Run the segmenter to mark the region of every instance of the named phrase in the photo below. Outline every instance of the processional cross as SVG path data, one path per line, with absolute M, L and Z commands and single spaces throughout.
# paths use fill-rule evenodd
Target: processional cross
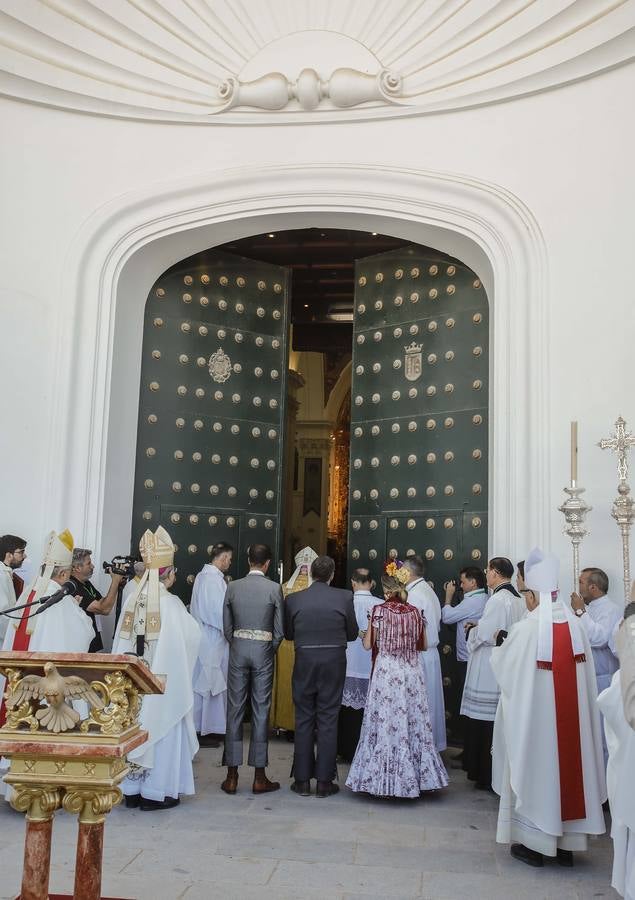
M 618 462 L 617 467 L 619 482 L 617 490 L 619 495 L 613 503 L 612 516 L 619 526 L 622 539 L 624 579 L 624 593 L 625 603 L 629 602 L 631 585 L 630 570 L 630 559 L 629 532 L 635 518 L 635 501 L 629 496 L 631 487 L 627 484 L 628 468 L 628 450 L 635 446 L 635 435 L 631 432 L 626 430 L 626 422 L 620 415 L 615 424 L 615 434 L 609 438 L 601 440 L 597 445 L 602 449 L 609 449 L 617 452 Z

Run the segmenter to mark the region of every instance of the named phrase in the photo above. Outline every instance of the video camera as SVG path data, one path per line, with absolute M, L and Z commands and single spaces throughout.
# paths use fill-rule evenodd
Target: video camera
M 135 557 L 122 555 L 116 556 L 109 562 L 103 561 L 103 570 L 106 574 L 117 575 L 130 579 L 135 578 Z

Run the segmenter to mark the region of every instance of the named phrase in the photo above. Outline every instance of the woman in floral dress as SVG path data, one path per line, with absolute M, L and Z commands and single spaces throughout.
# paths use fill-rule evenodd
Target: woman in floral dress
M 417 609 L 407 603 L 407 593 L 405 589 L 406 569 L 401 578 L 401 565 L 397 562 L 389 562 L 382 580 L 385 602 L 375 607 L 370 614 L 368 629 L 364 635 L 364 647 L 373 652 L 374 663 L 359 743 L 345 784 L 354 791 L 385 797 L 418 798 L 421 792 L 440 789 L 448 785 L 448 776 L 434 743 L 429 713 L 427 694 L 418 654 L 425 649 L 425 622 Z

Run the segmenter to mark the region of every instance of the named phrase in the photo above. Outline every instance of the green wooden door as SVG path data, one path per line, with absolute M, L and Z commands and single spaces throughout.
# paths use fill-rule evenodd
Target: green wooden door
M 236 550 L 231 574 L 236 577 L 247 571 L 246 548 L 256 541 L 271 545 L 276 566 L 281 534 L 280 518 L 288 340 L 287 310 L 288 274 L 285 268 L 210 251 L 179 263 L 159 278 L 148 296 L 145 315 L 132 536 L 133 552 L 143 531 L 163 524 L 178 547 L 175 561 L 178 568 L 176 593 L 187 601 L 195 575 L 209 558 L 209 548 L 217 541 L 228 541 Z
M 487 550 L 488 438 L 488 302 L 477 275 L 458 261 L 415 245 L 358 261 L 356 271 L 353 353 L 349 521 L 349 566 L 369 565 L 377 582 L 384 562 L 390 555 L 402 559 L 412 551 L 426 559 L 426 575 L 441 598 L 444 582 L 457 576 L 462 565 L 485 565 Z M 448 718 L 456 703 L 452 690 L 454 659 L 454 632 L 444 628 L 440 642 Z

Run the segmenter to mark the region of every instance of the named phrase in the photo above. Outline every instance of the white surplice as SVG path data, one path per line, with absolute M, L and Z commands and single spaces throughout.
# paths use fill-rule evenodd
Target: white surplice
M 13 570 L 2 561 L 0 561 L 0 609 L 16 605 L 16 598 L 13 580 Z M 0 618 L 0 641 L 3 641 L 10 620 L 3 614 Z
M 121 787 L 125 795 L 141 794 L 145 799 L 162 801 L 167 797 L 178 798 L 179 794 L 194 794 L 192 760 L 199 747 L 193 721 L 193 701 L 192 676 L 200 644 L 200 628 L 178 597 L 172 594 L 160 582 L 159 595 L 161 626 L 158 640 L 147 641 L 144 656 L 154 673 L 167 677 L 164 695 L 150 695 L 143 698 L 140 716 L 141 727 L 149 732 L 148 741 L 128 754 L 128 760 L 141 768 L 125 779 Z M 122 639 L 120 632 L 125 610 L 134 608 L 134 595 L 123 610 L 113 643 L 113 653 L 136 653 L 136 635 Z
M 37 616 L 37 624 L 29 644 L 29 651 L 64 653 L 86 653 L 95 634 L 91 619 L 80 607 L 72 596 L 66 596 L 60 601 Z M 60 585 L 51 581 L 45 595 L 53 594 L 60 589 Z
M 223 604 L 227 586 L 222 572 L 214 564 L 205 564 L 194 583 L 190 608 L 191 614 L 201 627 L 202 636 L 200 648 L 193 676 L 194 700 L 194 719 L 196 730 L 201 734 L 226 734 L 227 690 L 227 680 L 229 645 L 224 636 L 223 627 Z
M 372 653 L 363 647 L 362 638 L 358 637 L 355 641 L 347 643 L 346 652 L 346 675 L 342 701 L 342 705 L 355 709 L 364 709 L 371 671 L 372 659 Z M 368 615 L 376 605 L 382 604 L 383 600 L 375 597 L 367 589 L 354 592 L 353 598 L 355 613 L 358 625 L 360 631 L 366 631 L 369 625 Z
M 503 630 L 507 632 L 526 615 L 526 604 L 522 597 L 517 597 L 503 585 L 492 593 L 485 604 L 482 615 L 476 626 L 470 630 L 467 641 L 468 663 L 460 713 L 472 719 L 494 722 L 499 698 L 499 687 L 490 664 L 490 656 L 495 645 L 497 632 Z
M 623 609 L 611 600 L 608 595 L 604 595 L 592 601 L 585 606 L 586 612 L 579 619 L 585 630 L 591 646 L 595 668 L 598 693 L 610 686 L 613 675 L 619 667 L 619 663 L 610 646 L 610 642 L 614 631 L 623 616 Z
M 587 661 L 576 663 L 576 669 L 580 739 L 586 818 L 562 822 L 560 790 L 560 766 L 558 749 L 553 671 L 537 667 L 537 654 L 540 611 L 538 607 L 514 626 L 505 642 L 491 652 L 491 667 L 501 691 L 494 728 L 492 785 L 500 797 L 497 833 L 497 843 L 519 842 L 539 853 L 555 857 L 558 848 L 565 850 L 586 850 L 588 835 L 605 833 L 602 804 L 606 798 L 606 790 L 595 677 L 590 645 L 584 630 L 575 619 L 570 627 L 577 629 Z M 556 601 L 552 608 L 554 624 L 567 622 L 562 601 Z
M 635 769 L 635 732 L 627 722 L 624 712 L 620 678 L 622 674 L 618 671 L 614 674 L 611 684 L 598 698 L 598 704 L 603 716 L 609 755 L 607 770 L 607 786 L 612 822 L 611 834 L 614 850 L 612 885 L 626 900 L 635 900 L 635 780 L 633 776 Z
M 427 649 L 420 654 L 421 662 L 427 690 L 429 711 L 436 748 L 440 751 L 447 748 L 445 710 L 440 660 L 438 648 L 441 617 L 441 608 L 440 603 L 434 591 L 423 577 L 406 585 L 409 603 L 413 605 L 424 615 L 426 622 Z

